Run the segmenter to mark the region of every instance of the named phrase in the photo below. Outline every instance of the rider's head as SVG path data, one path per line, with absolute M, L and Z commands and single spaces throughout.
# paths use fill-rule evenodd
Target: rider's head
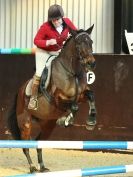
M 61 6 L 56 4 L 55 5 L 51 5 L 48 10 L 48 21 L 53 23 L 54 26 L 57 27 L 61 25 L 62 23 L 62 19 L 64 15 L 64 12 Z

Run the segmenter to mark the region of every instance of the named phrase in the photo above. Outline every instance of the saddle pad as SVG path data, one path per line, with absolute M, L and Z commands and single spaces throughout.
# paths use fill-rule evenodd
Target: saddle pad
M 45 84 L 45 88 L 47 88 L 50 81 L 51 71 L 51 64 L 52 62 L 55 58 L 56 57 L 58 56 L 50 56 L 47 61 L 46 64 L 46 66 L 48 70 L 48 74 Z M 28 83 L 25 90 L 25 94 L 28 96 L 32 96 L 31 95 L 32 88 L 31 90 L 32 86 L 33 80 L 32 78 Z

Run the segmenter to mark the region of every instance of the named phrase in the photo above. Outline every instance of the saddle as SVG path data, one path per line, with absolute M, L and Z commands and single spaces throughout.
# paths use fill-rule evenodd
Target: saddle
M 50 81 L 51 73 L 51 69 L 52 61 L 58 56 L 52 55 L 47 59 L 47 61 L 41 77 L 41 84 L 43 84 L 43 86 L 46 90 L 48 86 Z M 33 79 L 30 79 L 27 85 L 25 90 L 25 94 L 28 96 L 31 96 L 31 92 L 32 88 L 31 90 L 32 87 Z

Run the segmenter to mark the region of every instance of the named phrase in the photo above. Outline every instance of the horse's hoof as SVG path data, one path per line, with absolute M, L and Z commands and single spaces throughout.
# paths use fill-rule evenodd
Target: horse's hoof
M 56 122 L 56 124 L 62 127 L 65 127 L 65 123 L 66 117 L 61 117 L 63 118 L 59 118 Z
M 95 114 L 92 114 L 88 116 L 90 117 L 86 120 L 86 124 L 89 126 L 95 126 L 96 124 L 97 123 Z
M 50 170 L 49 169 L 44 167 L 45 168 L 40 169 L 40 172 L 50 172 Z
M 30 173 L 38 172 L 37 168 L 33 166 L 31 167 L 30 168 Z
M 95 125 L 86 125 L 86 129 L 90 131 L 94 130 L 95 129 Z
M 56 122 L 56 124 L 60 126 L 66 128 L 64 127 L 72 126 L 74 123 L 74 119 L 73 118 L 69 118 L 68 120 L 68 118 L 64 116 L 65 117 L 59 118 Z
M 95 118 L 92 120 L 90 120 L 90 119 L 86 121 L 86 124 L 89 126 L 95 126 L 96 124 L 97 123 Z
M 97 122 L 96 123 L 96 118 L 95 117 L 91 117 L 91 119 L 87 120 L 86 123 L 86 129 L 90 131 L 94 130 L 95 126 Z

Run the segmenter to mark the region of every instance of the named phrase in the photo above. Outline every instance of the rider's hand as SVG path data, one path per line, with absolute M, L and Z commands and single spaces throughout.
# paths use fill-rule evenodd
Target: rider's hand
M 51 39 L 46 41 L 46 46 L 54 45 L 58 43 L 57 42 L 56 39 Z

